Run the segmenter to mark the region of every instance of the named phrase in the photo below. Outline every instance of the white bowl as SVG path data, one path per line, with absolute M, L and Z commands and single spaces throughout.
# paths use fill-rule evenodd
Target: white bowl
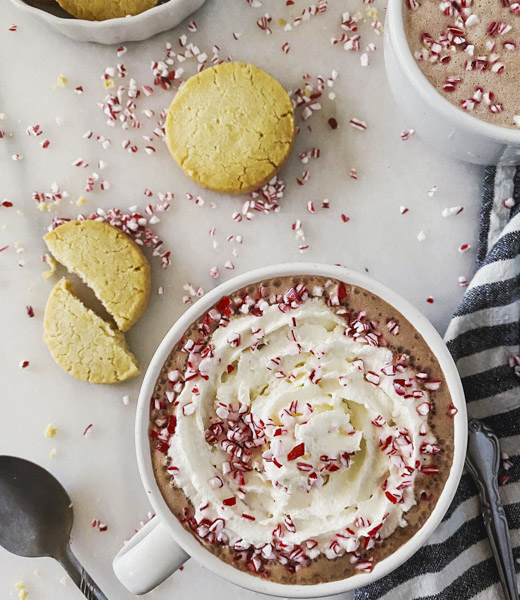
M 205 0 L 170 0 L 164 4 L 159 5 L 138 15 L 102 21 L 90 21 L 72 18 L 66 15 L 65 11 L 48 7 L 41 8 L 27 4 L 22 0 L 10 0 L 14 5 L 24 13 L 42 22 L 54 30 L 72 39 L 83 42 L 95 42 L 105 44 L 119 44 L 123 42 L 138 41 L 146 39 L 159 33 L 173 28 L 204 4 Z
M 150 363 L 141 388 L 137 409 L 135 438 L 139 471 L 147 494 L 157 516 L 128 542 L 114 559 L 114 571 L 122 583 L 133 593 L 145 593 L 160 583 L 191 556 L 214 573 L 244 588 L 261 593 L 288 598 L 315 598 L 338 594 L 364 586 L 388 574 L 408 559 L 419 549 L 438 526 L 451 503 L 459 482 L 464 463 L 467 440 L 467 420 L 465 399 L 458 371 L 441 337 L 425 317 L 414 307 L 394 292 L 369 277 L 342 267 L 305 263 L 294 263 L 269 266 L 240 275 L 212 290 L 184 313 L 165 336 Z M 286 585 L 265 580 L 240 570 L 221 560 L 201 545 L 193 535 L 185 529 L 170 510 L 162 496 L 154 477 L 148 434 L 150 401 L 157 379 L 170 352 L 189 326 L 223 297 L 247 285 L 274 277 L 303 274 L 318 275 L 333 278 L 362 287 L 382 298 L 403 314 L 423 337 L 439 361 L 454 404 L 458 411 L 454 418 L 454 451 L 452 468 L 438 502 L 426 522 L 415 535 L 388 557 L 376 564 L 371 573 L 355 575 L 343 580 L 310 585 Z
M 520 165 L 520 130 L 509 129 L 485 122 L 463 111 L 444 98 L 433 86 L 422 72 L 410 50 L 405 32 L 403 16 L 403 0 L 388 0 L 384 40 L 385 64 L 389 84 L 395 99 L 410 125 L 421 136 L 444 154 L 464 161 L 484 165 Z

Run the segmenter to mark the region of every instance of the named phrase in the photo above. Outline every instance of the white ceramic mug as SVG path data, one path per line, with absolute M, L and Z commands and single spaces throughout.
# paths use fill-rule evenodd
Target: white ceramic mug
M 121 583 L 134 594 L 146 593 L 161 583 L 189 558 L 193 557 L 211 571 L 240 586 L 257 592 L 288 598 L 323 597 L 357 589 L 386 575 L 413 555 L 437 527 L 452 501 L 463 469 L 467 440 L 467 421 L 465 400 L 459 375 L 450 354 L 438 333 L 419 311 L 398 295 L 381 284 L 366 276 L 342 267 L 302 263 L 269 266 L 240 275 L 212 290 L 184 313 L 165 336 L 148 367 L 139 396 L 136 419 L 136 445 L 139 471 L 147 494 L 157 515 L 126 544 L 114 559 L 114 570 Z M 148 433 L 150 400 L 159 374 L 172 349 L 190 325 L 213 306 L 220 298 L 246 286 L 269 278 L 304 274 L 316 275 L 333 278 L 362 287 L 382 298 L 403 314 L 423 337 L 439 361 L 454 404 L 458 411 L 454 418 L 454 451 L 452 468 L 437 504 L 422 528 L 390 556 L 377 563 L 371 573 L 358 574 L 343 580 L 310 585 L 286 585 L 269 581 L 237 569 L 217 557 L 201 545 L 193 535 L 184 528 L 168 507 L 160 492 L 153 473 Z
M 428 80 L 421 70 L 409 47 L 405 31 L 403 17 L 404 0 L 388 0 L 384 39 L 384 52 L 385 64 L 388 81 L 396 102 L 410 124 L 422 138 L 429 142 L 443 154 L 468 162 L 484 165 L 520 165 L 520 130 L 506 128 L 491 124 L 475 117 L 458 108 L 442 96 Z

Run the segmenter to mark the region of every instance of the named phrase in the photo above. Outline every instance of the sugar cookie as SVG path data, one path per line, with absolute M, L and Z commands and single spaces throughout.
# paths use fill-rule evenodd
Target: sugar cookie
M 267 183 L 281 168 L 287 160 L 293 146 L 295 132 L 293 107 L 289 96 L 278 81 L 254 65 L 232 61 L 209 68 L 190 78 L 177 93 L 170 106 L 166 121 L 166 141 L 172 157 L 189 177 L 202 186 L 216 191 L 230 193 L 248 193 Z

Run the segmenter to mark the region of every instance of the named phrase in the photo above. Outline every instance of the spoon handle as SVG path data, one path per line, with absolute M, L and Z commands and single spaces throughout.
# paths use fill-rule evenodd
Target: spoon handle
M 88 600 L 108 600 L 105 595 L 83 567 L 71 550 L 68 545 L 63 554 L 58 559 L 73 581 Z
M 482 510 L 482 515 L 498 570 L 503 589 L 504 595 L 507 600 L 519 600 L 512 550 L 507 521 L 498 488 L 498 474 L 500 462 L 500 448 L 498 438 L 488 427 L 476 419 L 469 421 L 469 428 L 468 451 L 466 459 L 466 466 L 476 483 L 479 493 Z

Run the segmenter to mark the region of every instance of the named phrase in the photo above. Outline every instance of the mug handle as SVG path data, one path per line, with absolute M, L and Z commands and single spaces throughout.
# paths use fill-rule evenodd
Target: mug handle
M 185 562 L 190 558 L 176 542 L 158 518 L 154 517 L 130 539 L 114 558 L 113 569 L 120 582 L 133 594 L 140 595 L 147 593 L 156 587 L 171 575 Z

